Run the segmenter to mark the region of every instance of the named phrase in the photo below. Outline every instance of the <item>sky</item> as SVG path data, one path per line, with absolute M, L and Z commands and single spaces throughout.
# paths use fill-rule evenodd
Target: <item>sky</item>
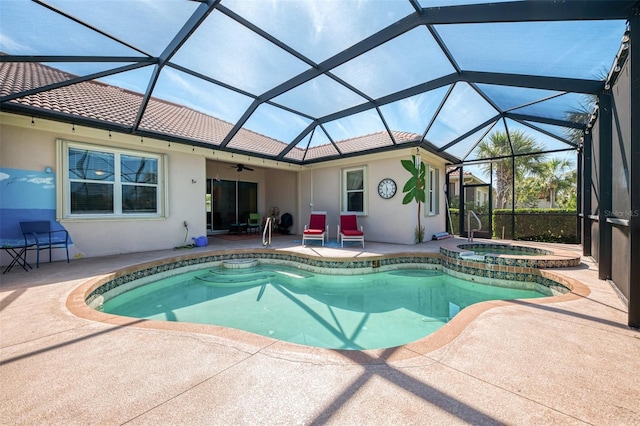
M 187 68 L 223 84 L 214 84 L 165 65 L 154 88 L 153 95 L 235 124 L 257 96 L 341 52 L 365 38 L 415 12 L 409 0 L 333 0 L 311 1 L 277 0 L 222 0 L 220 4 L 229 14 L 214 10 L 171 59 L 171 63 Z M 25 0 L 3 0 L 0 4 L 0 51 L 14 55 L 114 56 L 137 57 L 159 56 L 200 4 L 194 1 L 172 0 L 47 0 L 49 4 L 91 25 L 91 30 L 33 2 Z M 584 79 L 601 79 L 610 69 L 625 29 L 624 21 L 590 21 L 435 25 L 434 29 L 462 70 L 527 74 Z M 245 123 L 245 127 L 289 144 L 315 119 L 452 73 L 455 69 L 428 28 L 420 26 L 331 70 L 334 78 L 322 75 L 272 99 L 275 103 L 302 113 L 298 114 L 263 103 Z M 445 86 L 379 107 L 381 115 L 375 109 L 324 124 L 332 140 L 336 141 L 385 130 L 385 121 L 391 130 L 423 134 L 436 112 L 440 111 L 426 138 L 441 147 L 498 114 L 496 109 L 468 83 L 458 83 L 453 87 Z M 585 96 L 543 90 L 480 84 L 476 87 L 490 95 L 498 107 L 561 119 L 568 110 L 581 108 Z M 149 66 L 100 79 L 105 83 L 144 93 L 154 68 Z M 47 64 L 80 76 L 125 65 L 130 62 L 54 62 Z M 227 15 L 236 14 L 298 52 L 297 58 Z M 483 3 L 479 1 L 423 0 L 422 6 Z M 329 142 L 323 132 L 315 131 L 311 146 Z M 550 146 L 557 144 L 553 138 L 526 128 Z M 454 149 L 455 153 L 467 152 L 460 144 Z M 563 129 L 544 129 L 555 135 Z M 441 102 L 449 91 L 450 95 L 442 107 Z M 308 137 L 300 143 L 306 147 Z M 549 98 L 538 104 L 527 104 Z

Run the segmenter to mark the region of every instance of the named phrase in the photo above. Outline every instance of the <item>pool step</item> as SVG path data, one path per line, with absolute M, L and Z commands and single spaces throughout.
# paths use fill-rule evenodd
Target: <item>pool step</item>
M 205 285 L 228 286 L 253 286 L 266 284 L 272 281 L 276 275 L 270 272 L 258 272 L 243 274 L 233 274 L 235 275 L 219 274 L 210 272 L 195 277 L 196 280 L 202 281 Z
M 241 269 L 254 267 L 258 265 L 259 261 L 256 259 L 230 259 L 222 262 L 222 266 L 226 268 L 233 269 Z
M 258 266 L 250 268 L 230 269 L 221 267 L 209 269 L 208 272 L 224 276 L 238 276 L 262 273 L 270 274 L 297 279 L 304 278 L 310 278 L 315 275 L 312 273 L 301 269 L 281 268 L 263 264 L 259 264 Z
M 213 268 L 205 271 L 210 274 L 215 274 L 221 276 L 235 277 L 242 276 L 247 276 L 262 273 L 272 273 L 259 267 L 255 268 L 242 268 L 236 269 L 234 268 L 230 269 L 221 267 L 219 268 Z
M 477 254 L 475 252 L 471 251 L 460 252 L 460 258 L 464 260 L 469 260 L 480 261 L 484 262 L 485 260 L 485 255 Z

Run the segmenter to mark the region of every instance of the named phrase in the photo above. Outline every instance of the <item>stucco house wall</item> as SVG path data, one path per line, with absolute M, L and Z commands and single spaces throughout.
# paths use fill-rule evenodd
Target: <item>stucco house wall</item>
M 415 231 L 418 221 L 417 203 L 402 204 L 403 195 L 402 188 L 411 175 L 401 166 L 401 159 L 411 159 L 411 155 L 416 153 L 415 148 L 381 154 L 373 154 L 351 159 L 340 160 L 311 166 L 306 170 L 300 172 L 300 210 L 303 216 L 302 229 L 308 221 L 310 212 L 314 210 L 326 211 L 328 215 L 329 235 L 331 239 L 336 239 L 340 213 L 344 208 L 341 198 L 342 188 L 342 170 L 355 167 L 366 167 L 366 214 L 358 217 L 358 224 L 365 228 L 366 241 L 372 241 L 405 244 L 413 244 Z M 429 240 L 434 233 L 444 231 L 446 227 L 446 207 L 442 188 L 444 180 L 444 160 L 427 153 L 421 153 L 422 159 L 425 164 L 438 170 L 438 206 L 436 215 L 430 215 L 424 205 L 421 208 L 421 225 L 425 227 L 425 240 Z M 391 199 L 384 199 L 378 195 L 378 183 L 385 178 L 391 178 L 396 182 L 397 192 Z
M 35 118 L 33 125 L 30 117 L 3 114 L 0 126 L 0 169 L 9 171 L 2 176 L 18 171 L 37 177 L 34 181 L 50 182 L 51 188 L 41 185 L 41 192 L 47 190 L 46 210 L 51 218 L 69 231 L 74 244 L 70 251 L 73 258 L 91 257 L 178 247 L 192 242 L 192 238 L 206 235 L 205 197 L 207 177 L 258 183 L 258 211 L 263 216 L 268 215 L 270 207 L 277 206 L 282 214 L 291 213 L 294 219 L 293 234 L 301 234 L 312 210 L 327 211 L 331 240 L 336 238 L 339 215 L 344 208 L 341 200 L 342 172 L 345 168 L 366 167 L 366 213 L 357 219 L 364 226 L 367 241 L 413 244 L 417 221 L 417 207 L 415 203 L 402 205 L 402 187 L 410 177 L 399 160 L 412 158 L 415 148 L 338 160 L 304 167 L 298 166 L 269 164 L 263 166 L 260 161 L 247 162 L 255 171 L 238 172 L 231 166 L 238 161 L 227 154 L 205 149 L 132 136 Z M 167 160 L 167 200 L 165 216 L 154 218 L 62 218 L 60 206 L 61 182 L 58 168 L 60 164 L 56 148 L 58 140 L 63 140 L 165 155 Z M 438 214 L 431 216 L 423 204 L 421 221 L 425 229 L 425 240 L 445 229 L 446 211 L 443 192 L 438 188 Z M 397 184 L 397 193 L 390 199 L 382 199 L 377 192 L 378 183 L 384 178 L 392 178 Z M 439 188 L 444 181 L 444 161 L 434 155 L 422 153 L 422 161 L 439 171 Z M 29 194 L 25 194 L 15 206 L 8 205 L 7 200 L 1 200 L 0 209 L 24 207 L 23 212 L 30 212 Z M 63 259 L 63 251 L 54 251 L 54 261 Z M 0 263 L 5 266 L 9 260 L 3 252 Z M 44 172 L 51 167 L 51 173 Z
M 151 219 L 147 218 L 70 219 L 61 217 L 58 210 L 54 218 L 70 233 L 73 243 L 70 256 L 78 258 L 171 248 L 192 242 L 191 238 L 205 234 L 206 223 L 204 215 L 205 169 L 205 157 L 193 152 L 190 148 L 175 144 L 171 146 L 165 143 L 113 134 L 110 139 L 107 132 L 82 127 L 36 119 L 33 126 L 29 117 L 23 117 L 3 115 L 0 127 L 0 169 L 13 171 L 18 170 L 37 175 L 50 166 L 56 193 L 59 189 L 56 150 L 56 143 L 58 139 L 167 155 L 167 187 L 168 199 L 166 217 Z M 64 258 L 63 250 L 54 250 L 54 261 Z M 4 253 L 0 263 L 7 264 L 8 258 Z M 2 201 L 2 210 L 13 207 Z M 184 224 L 185 220 L 188 225 L 188 234 Z M 30 197 L 28 192 L 23 197 Z
M 264 187 L 265 194 L 264 205 L 264 216 L 268 215 L 270 207 L 278 207 L 281 216 L 286 213 L 291 214 L 293 218 L 293 226 L 289 231 L 295 235 L 297 227 L 300 221 L 300 215 L 297 209 L 298 203 L 298 190 L 297 171 L 271 169 L 265 170 L 265 176 L 261 186 Z

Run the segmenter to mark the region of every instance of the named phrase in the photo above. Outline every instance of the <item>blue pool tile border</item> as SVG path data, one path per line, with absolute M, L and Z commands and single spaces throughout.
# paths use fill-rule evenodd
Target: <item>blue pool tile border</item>
M 90 305 L 95 299 L 125 284 L 158 274 L 196 265 L 214 264 L 233 259 L 246 259 L 273 260 L 296 263 L 311 268 L 333 270 L 342 269 L 357 269 L 363 272 L 373 272 L 386 267 L 393 267 L 401 265 L 428 265 L 435 268 L 442 268 L 445 273 L 449 270 L 460 274 L 491 279 L 537 283 L 559 293 L 565 293 L 571 290 L 562 284 L 538 274 L 532 273 L 520 273 L 505 271 L 500 268 L 493 269 L 494 265 L 480 264 L 476 267 L 461 264 L 455 256 L 448 257 L 444 252 L 442 256 L 432 254 L 420 255 L 393 255 L 384 257 L 354 260 L 349 258 L 344 260 L 316 258 L 287 253 L 270 251 L 262 252 L 249 251 L 246 252 L 223 253 L 170 261 L 160 264 L 125 273 L 108 280 L 97 287 L 86 297 L 85 302 Z M 448 252 L 449 250 L 441 248 L 441 251 Z

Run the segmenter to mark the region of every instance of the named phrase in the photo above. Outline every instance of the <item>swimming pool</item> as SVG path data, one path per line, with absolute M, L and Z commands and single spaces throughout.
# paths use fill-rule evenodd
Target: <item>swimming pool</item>
M 471 251 L 477 254 L 494 254 L 498 255 L 502 254 L 506 255 L 529 256 L 534 256 L 538 254 L 533 253 L 522 250 L 511 248 L 507 249 L 495 248 L 477 248 Z
M 457 247 L 441 247 L 440 252 L 445 259 L 447 267 L 457 264 L 459 260 L 484 263 L 508 267 L 543 268 L 562 268 L 579 266 L 581 262 L 581 256 L 576 253 L 558 250 L 550 250 L 522 245 L 484 242 L 477 242 L 457 245 Z
M 539 291 L 541 287 L 513 288 L 483 284 L 454 277 L 436 269 L 402 268 L 373 273 L 342 275 L 315 273 L 287 265 L 262 262 L 256 266 L 227 269 L 221 265 L 194 270 L 139 285 L 131 284 L 129 290 L 105 299 L 98 308 L 102 312 L 123 316 L 156 320 L 219 325 L 243 330 L 284 341 L 317 347 L 356 350 L 394 347 L 418 340 L 438 330 L 464 308 L 481 301 L 532 298 L 537 298 L 551 295 L 551 291 Z M 527 287 L 524 283 L 513 283 L 514 286 Z

